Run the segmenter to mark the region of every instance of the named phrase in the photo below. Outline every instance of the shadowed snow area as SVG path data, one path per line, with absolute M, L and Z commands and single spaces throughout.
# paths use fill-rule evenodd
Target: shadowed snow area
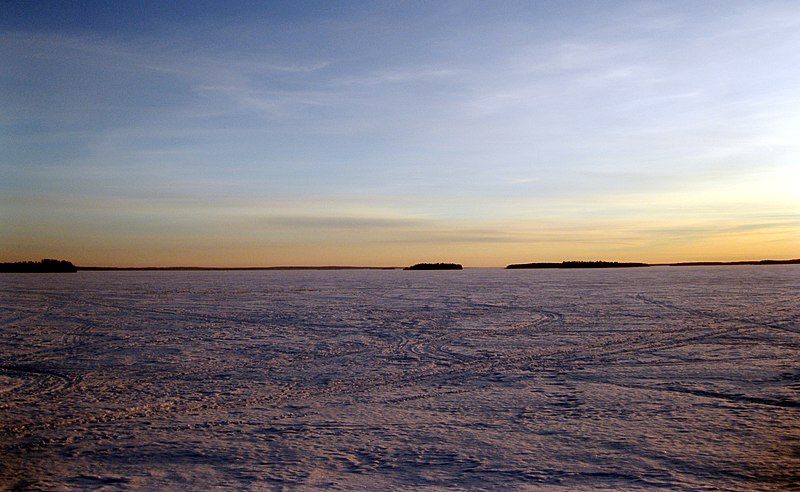
M 800 266 L 704 267 L 553 271 L 468 270 L 464 271 L 84 272 L 73 274 L 5 274 L 0 277 L 0 488 L 205 488 L 219 486 L 263 488 L 560 488 L 781 489 L 800 483 Z

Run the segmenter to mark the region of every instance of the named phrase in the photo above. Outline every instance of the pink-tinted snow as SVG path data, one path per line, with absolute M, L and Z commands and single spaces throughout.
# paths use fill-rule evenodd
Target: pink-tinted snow
M 782 489 L 800 484 L 800 266 L 657 268 L 615 270 L 315 271 L 253 272 L 80 272 L 76 274 L 6 274 L 0 277 L 0 488 L 330 488 L 378 490 L 388 488 L 507 488 Z

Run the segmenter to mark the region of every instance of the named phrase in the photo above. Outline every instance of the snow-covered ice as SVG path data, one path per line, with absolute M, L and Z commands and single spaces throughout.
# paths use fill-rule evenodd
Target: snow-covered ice
M 557 488 L 782 489 L 800 484 L 800 266 L 662 267 L 610 270 L 319 271 L 193 272 L 80 272 L 76 274 L 7 274 L 0 276 L 0 488 L 309 488 L 379 489 L 392 488 Z

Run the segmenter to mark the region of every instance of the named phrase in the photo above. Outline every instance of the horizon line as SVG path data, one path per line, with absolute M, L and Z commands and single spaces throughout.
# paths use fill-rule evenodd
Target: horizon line
M 74 265 L 77 270 L 90 271 L 206 271 L 233 271 L 286 270 L 395 270 L 407 268 L 404 266 L 374 266 L 352 265 L 328 265 L 286 265 L 264 266 L 128 266 L 106 266 Z M 657 262 L 656 263 L 600 260 L 570 260 L 539 262 L 511 263 L 506 265 L 490 266 L 464 266 L 463 268 L 475 269 L 480 268 L 490 269 L 494 268 L 505 269 L 512 265 L 552 264 L 583 262 L 623 263 L 637 263 L 643 266 L 710 266 L 795 264 L 800 263 L 800 257 L 785 259 L 735 260 L 727 261 L 709 260 L 687 261 Z M 35 263 L 43 260 L 22 260 L 16 261 L 0 262 L 2 264 L 24 263 L 28 262 Z

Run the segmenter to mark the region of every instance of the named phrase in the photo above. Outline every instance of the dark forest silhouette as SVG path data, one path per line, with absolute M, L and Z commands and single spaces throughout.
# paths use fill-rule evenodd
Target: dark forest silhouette
M 94 266 L 76 266 L 68 260 L 45 259 L 38 261 L 6 262 L 0 264 L 0 273 L 55 273 L 83 271 L 229 271 L 290 270 L 398 270 L 402 267 L 329 266 L 281 266 L 259 267 L 184 267 L 180 266 L 166 267 L 116 267 Z M 724 262 L 720 261 L 708 261 L 665 263 L 656 263 L 601 261 L 534 262 L 508 265 L 505 269 L 545 269 L 620 268 L 662 266 L 725 266 L 748 265 L 777 265 L 800 264 L 800 258 L 781 260 L 753 260 Z M 463 270 L 463 265 L 455 263 L 419 263 L 402 269 L 407 270 Z
M 157 267 L 115 267 L 93 266 L 79 266 L 77 270 L 86 271 L 271 271 L 308 270 L 397 270 L 401 267 L 380 267 L 358 266 L 341 266 L 331 265 L 329 266 L 282 266 L 260 267 L 185 267 L 179 266 Z
M 788 260 L 752 260 L 744 261 L 722 262 L 706 261 L 708 262 L 680 262 L 671 264 L 668 266 L 709 266 L 732 265 L 775 265 L 796 264 L 800 264 L 800 259 L 790 259 Z
M 450 263 L 419 263 L 414 265 L 404 268 L 404 270 L 462 270 L 463 268 L 462 264 Z
M 70 273 L 77 272 L 77 268 L 70 262 L 65 260 L 43 259 L 40 261 L 31 261 L 4 263 L 0 263 L 0 272 L 15 273 Z
M 552 269 L 556 268 L 563 269 L 586 268 L 615 268 L 638 267 L 646 267 L 650 264 L 630 262 L 626 263 L 603 261 L 564 261 L 560 263 L 545 262 L 539 263 L 511 264 L 506 267 L 508 269 Z

